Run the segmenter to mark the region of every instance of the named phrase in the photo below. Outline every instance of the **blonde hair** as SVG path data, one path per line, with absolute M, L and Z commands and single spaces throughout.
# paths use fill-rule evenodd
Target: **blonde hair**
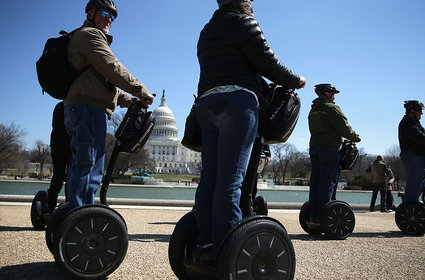
M 240 11 L 245 14 L 250 15 L 248 16 L 253 16 L 253 9 L 252 5 L 251 0 L 240 0 L 242 1 L 238 1 L 230 3 L 229 6 L 230 6 Z

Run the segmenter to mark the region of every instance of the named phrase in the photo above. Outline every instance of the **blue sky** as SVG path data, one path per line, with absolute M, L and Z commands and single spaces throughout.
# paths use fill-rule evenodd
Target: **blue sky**
M 302 110 L 297 126 L 289 141 L 302 151 L 308 149 L 309 135 L 307 117 L 311 102 L 315 97 L 314 84 L 329 82 L 342 91 L 336 98 L 336 102 L 342 109 L 354 130 L 361 136 L 362 142 L 357 145 L 369 154 L 385 154 L 390 147 L 398 144 L 397 126 L 404 113 L 403 100 L 418 99 L 425 103 L 425 1 L 421 0 L 320 0 L 255 0 L 254 13 L 271 47 L 286 66 L 307 78 L 307 86 L 298 92 L 302 100 Z M 196 44 L 200 31 L 217 7 L 215 0 L 182 0 L 178 1 L 162 0 L 116 0 L 120 14 L 112 26 L 110 34 L 114 36 L 113 52 L 128 69 L 153 92 L 160 94 L 166 89 L 167 104 L 174 112 L 181 138 L 184 130 L 184 120 L 190 109 L 197 86 L 199 70 L 196 54 Z M 2 4 L 0 57 L 3 65 L 0 76 L 2 107 L 0 111 L 0 123 L 8 125 L 13 123 L 26 131 L 24 142 L 30 150 L 38 138 L 49 143 L 52 111 L 57 101 L 42 93 L 36 77 L 35 63 L 41 54 L 46 40 L 57 35 L 61 29 L 70 31 L 80 26 L 85 18 L 84 8 L 87 1 L 74 0 L 70 1 L 49 0 L 35 1 L 13 0 Z M 160 98 L 156 98 L 153 109 L 160 105 Z

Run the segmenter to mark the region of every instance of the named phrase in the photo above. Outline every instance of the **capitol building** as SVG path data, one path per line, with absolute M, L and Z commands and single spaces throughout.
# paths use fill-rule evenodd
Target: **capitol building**
M 155 125 L 150 137 L 145 146 L 150 158 L 155 161 L 155 173 L 193 174 L 199 174 L 201 170 L 201 154 L 193 151 L 183 146 L 178 138 L 178 130 L 176 126 L 176 122 L 173 111 L 166 104 L 165 92 L 164 90 L 161 100 L 161 104 L 153 112 L 155 119 Z

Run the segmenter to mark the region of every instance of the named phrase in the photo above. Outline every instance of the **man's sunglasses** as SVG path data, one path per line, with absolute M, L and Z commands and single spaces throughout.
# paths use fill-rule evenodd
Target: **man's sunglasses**
M 113 21 L 115 20 L 115 16 L 114 16 L 109 13 L 105 11 L 102 11 L 98 14 L 104 18 L 111 19 L 109 20 Z

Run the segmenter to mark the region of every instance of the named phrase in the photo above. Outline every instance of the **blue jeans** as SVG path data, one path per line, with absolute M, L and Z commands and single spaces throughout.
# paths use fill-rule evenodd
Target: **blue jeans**
M 312 145 L 309 150 L 311 165 L 310 190 L 309 195 L 309 206 L 310 216 L 315 220 L 320 220 L 320 213 L 325 204 L 332 200 L 331 199 L 334 187 L 337 183 L 340 160 L 340 154 L 337 147 L 322 145 Z
M 220 244 L 230 229 L 242 219 L 242 213 L 240 207 L 241 185 L 246 172 L 251 152 L 258 128 L 258 110 L 256 101 L 253 95 L 242 90 L 228 93 L 216 93 L 200 99 L 196 111 L 198 120 L 202 133 L 202 169 L 200 182 L 197 189 L 195 199 L 195 206 L 197 222 L 200 235 L 199 245 L 213 244 L 213 252 L 216 252 Z
M 419 196 L 422 194 L 424 186 L 425 168 L 425 157 L 414 153 L 408 152 L 402 152 L 401 155 L 401 159 L 406 171 L 407 179 L 405 191 L 405 197 L 404 201 L 419 201 Z
M 75 104 L 67 105 L 64 112 L 65 124 L 68 133 L 71 137 L 70 145 L 72 154 L 68 167 L 67 177 L 68 199 L 70 209 L 80 206 L 94 203 L 95 194 L 102 181 L 104 167 L 105 145 L 106 135 L 107 115 L 105 111 L 100 108 L 90 105 Z

